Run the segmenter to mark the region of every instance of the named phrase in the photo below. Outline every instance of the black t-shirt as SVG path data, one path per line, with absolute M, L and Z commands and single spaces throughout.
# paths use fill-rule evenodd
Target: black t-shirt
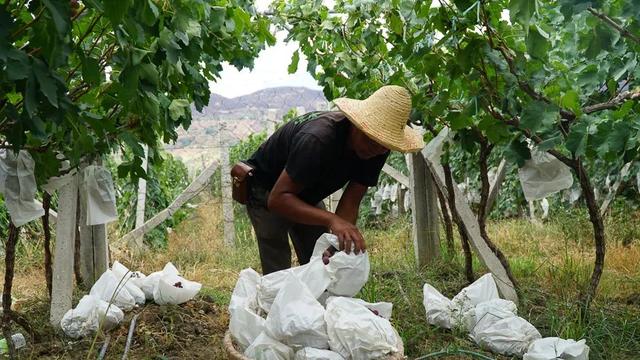
M 360 159 L 348 145 L 347 141 L 351 124 L 342 112 L 312 112 L 291 120 L 275 132 L 251 157 L 247 162 L 255 168 L 254 181 L 271 190 L 284 168 L 295 183 L 303 185 L 303 190 L 299 195 L 301 199 L 310 204 L 316 204 L 351 181 L 367 186 L 375 186 L 382 168 L 389 153 L 366 160 Z

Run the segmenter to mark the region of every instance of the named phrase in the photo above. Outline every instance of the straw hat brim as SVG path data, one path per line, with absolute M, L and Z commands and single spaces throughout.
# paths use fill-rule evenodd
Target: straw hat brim
M 420 151 L 425 145 L 422 135 L 417 130 L 405 125 L 402 131 L 391 131 L 380 126 L 374 126 L 375 121 L 366 121 L 379 117 L 381 114 L 372 113 L 365 104 L 363 100 L 358 100 L 346 98 L 338 98 L 333 101 L 336 106 L 344 113 L 351 123 L 375 141 L 391 150 L 407 153 Z

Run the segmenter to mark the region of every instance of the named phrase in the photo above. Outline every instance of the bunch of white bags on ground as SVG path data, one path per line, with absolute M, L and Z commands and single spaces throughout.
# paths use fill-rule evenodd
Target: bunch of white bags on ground
M 167 263 L 162 272 L 154 273 L 147 277 L 143 273 L 131 271 L 125 266 L 115 260 L 111 269 L 104 272 L 91 288 L 89 295 L 83 297 L 75 309 L 69 310 L 64 316 L 60 324 L 64 332 L 70 337 L 77 338 L 83 337 L 98 329 L 101 321 L 103 330 L 108 330 L 119 324 L 124 316 L 123 311 L 130 311 L 137 305 L 143 305 L 147 299 L 154 299 L 157 304 L 180 304 L 193 298 L 201 288 L 201 284 L 184 279 L 178 275 L 178 271 L 171 263 Z
M 468 331 L 470 338 L 483 348 L 503 355 L 525 357 L 526 360 L 568 359 L 581 360 L 588 360 L 588 350 L 583 339 L 579 342 L 560 339 L 556 342 L 551 340 L 541 339 L 541 335 L 537 329 L 526 320 L 518 316 L 516 304 L 508 300 L 500 299 L 495 282 L 491 274 L 486 274 L 472 284 L 462 290 L 451 300 L 444 296 L 430 284 L 425 284 L 423 290 L 423 303 L 426 313 L 428 323 L 449 329 L 456 327 Z M 568 354 L 578 354 L 585 357 L 545 357 L 557 350 L 556 345 L 563 350 L 565 345 L 569 350 Z M 572 348 L 573 344 L 579 344 Z
M 122 320 L 124 316 L 123 312 L 116 306 L 91 295 L 85 295 L 80 301 L 75 309 L 69 310 L 63 317 L 61 321 L 61 326 L 65 334 L 72 338 L 80 338 L 88 335 L 97 330 L 102 324 L 102 330 L 110 330 L 119 324 Z
M 318 241 L 310 262 L 301 266 L 269 274 L 261 277 L 252 268 L 241 271 L 232 295 L 229 307 L 230 319 L 229 332 L 246 357 L 261 360 L 295 360 L 320 360 L 372 359 L 398 351 L 401 341 L 389 320 L 392 313 L 392 303 L 368 303 L 360 299 L 336 296 L 336 293 L 354 295 L 366 284 L 370 267 L 367 253 L 347 255 L 337 250 L 330 258 L 323 259 L 322 253 L 331 246 L 338 247 L 337 237 L 325 233 Z
M 590 350 L 584 339 L 577 342 L 571 339 L 567 340 L 555 337 L 549 337 L 536 340 L 530 345 L 526 354 L 524 354 L 523 360 L 554 360 L 558 359 L 575 360 L 588 360 L 589 350 Z

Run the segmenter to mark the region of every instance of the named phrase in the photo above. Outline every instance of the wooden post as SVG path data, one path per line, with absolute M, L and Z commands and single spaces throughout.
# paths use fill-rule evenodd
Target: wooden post
M 464 231 L 468 234 L 471 241 L 471 244 L 478 257 L 494 276 L 498 288 L 504 298 L 518 303 L 518 298 L 513 284 L 510 280 L 504 268 L 497 257 L 491 250 L 482 237 L 480 231 L 478 221 L 476 217 L 466 201 L 462 192 L 458 190 L 457 184 L 453 183 L 453 188 L 455 195 L 455 210 L 459 215 L 464 225 Z M 422 153 L 428 167 L 434 175 L 434 179 L 437 185 L 445 197 L 450 196 L 446 185 L 444 171 L 438 159 L 434 160 L 428 158 L 431 154 L 423 149 Z
M 146 180 L 141 177 L 138 181 L 138 187 L 136 207 L 136 212 L 135 229 L 143 225 L 145 221 L 146 190 Z M 147 145 L 144 145 L 144 156 L 142 160 L 142 167 L 147 174 L 148 172 L 148 149 Z M 144 236 L 139 236 L 141 237 L 135 239 L 134 244 L 138 251 L 144 249 Z
M 420 154 L 409 154 L 409 165 L 410 172 L 412 209 L 413 231 L 413 242 L 417 265 L 422 267 L 431 263 L 440 256 L 437 196 L 435 186 L 424 160 Z
M 78 189 L 78 173 L 68 176 L 72 179 L 59 190 L 58 211 L 58 220 L 56 224 L 56 241 L 53 265 L 52 292 L 50 314 L 50 322 L 55 327 L 60 327 L 60 321 L 65 313 L 72 307 L 72 302 L 74 266 L 74 247 L 76 231 L 76 217 Z
M 487 201 L 485 214 L 488 216 L 494 205 L 501 186 L 503 182 L 506 175 L 507 165 L 506 160 L 502 159 L 500 163 L 496 172 L 496 175 L 491 184 Z
M 223 129 L 221 125 L 219 133 L 220 157 L 222 201 L 224 225 L 224 235 L 225 245 L 234 246 L 235 242 L 234 205 L 233 207 L 232 190 L 232 181 L 230 173 L 229 155 L 227 138 L 225 134 L 223 134 Z

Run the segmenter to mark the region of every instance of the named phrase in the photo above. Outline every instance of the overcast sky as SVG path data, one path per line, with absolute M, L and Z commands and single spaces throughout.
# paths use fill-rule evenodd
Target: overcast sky
M 297 72 L 293 74 L 288 74 L 287 68 L 291 61 L 292 54 L 299 47 L 297 42 L 284 43 L 286 32 L 276 33 L 276 44 L 263 50 L 256 59 L 254 67 L 251 71 L 247 69 L 239 71 L 234 67 L 224 63 L 220 79 L 215 82 L 210 82 L 211 91 L 226 97 L 235 97 L 248 94 L 264 88 L 283 86 L 302 86 L 314 89 L 321 89 L 313 78 L 306 71 L 307 62 L 305 57 L 301 54 Z M 272 0 L 255 0 L 256 9 L 260 12 L 266 11 Z M 325 4 L 331 7 L 335 1 L 331 0 L 324 0 Z

